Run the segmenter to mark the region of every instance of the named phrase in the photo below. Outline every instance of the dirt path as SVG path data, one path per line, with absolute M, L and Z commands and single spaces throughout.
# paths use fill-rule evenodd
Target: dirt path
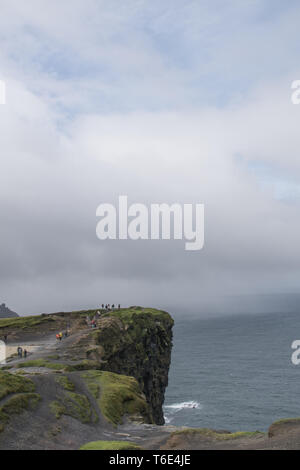
M 57 337 L 53 334 L 43 338 L 29 341 L 22 341 L 10 343 L 6 346 L 7 364 L 9 365 L 13 365 L 31 360 L 51 358 L 51 355 L 61 355 L 71 347 L 77 340 L 90 331 L 88 328 L 72 334 L 60 341 L 55 338 Z M 27 358 L 21 358 L 15 357 L 18 347 L 22 347 L 23 351 L 25 348 L 29 354 L 28 354 Z

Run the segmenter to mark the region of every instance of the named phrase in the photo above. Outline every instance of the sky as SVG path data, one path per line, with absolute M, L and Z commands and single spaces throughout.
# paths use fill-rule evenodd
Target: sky
M 192 312 L 203 315 L 221 310 L 232 295 L 249 300 L 241 302 L 245 311 L 251 296 L 299 293 L 300 257 L 300 158 L 300 107 L 291 103 L 291 83 L 300 79 L 299 1 L 273 0 L 163 0 L 26 0 L 1 0 L 0 31 L 0 79 L 6 82 L 6 105 L 0 105 L 0 300 L 19 313 L 24 314 L 91 308 L 103 303 L 154 306 L 185 313 Z M 205 247 L 199 252 L 185 252 L 183 241 L 99 240 L 96 236 L 96 210 L 100 203 L 117 204 L 119 195 L 127 195 L 130 203 L 205 203 Z

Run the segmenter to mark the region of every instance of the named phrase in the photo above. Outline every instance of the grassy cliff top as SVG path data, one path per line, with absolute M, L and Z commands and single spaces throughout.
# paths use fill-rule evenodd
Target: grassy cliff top
M 151 308 L 147 308 L 136 306 L 138 307 L 130 307 L 125 309 L 115 310 L 114 312 L 110 312 L 109 315 L 117 316 L 124 321 L 131 321 L 135 318 L 143 315 L 147 315 L 153 317 L 156 321 L 164 320 L 173 321 L 168 313 L 162 310 Z
M 152 308 L 134 307 L 131 307 L 107 312 L 108 311 L 100 309 L 95 309 L 67 312 L 61 312 L 50 314 L 45 314 L 30 316 L 14 318 L 0 319 L 0 334 L 10 330 L 35 330 L 41 328 L 47 329 L 52 323 L 56 322 L 60 325 L 65 323 L 65 322 L 82 318 L 83 320 L 87 316 L 93 317 L 98 311 L 105 316 L 115 316 L 126 322 L 132 322 L 138 316 L 150 316 L 158 321 L 173 321 L 170 315 L 166 312 Z

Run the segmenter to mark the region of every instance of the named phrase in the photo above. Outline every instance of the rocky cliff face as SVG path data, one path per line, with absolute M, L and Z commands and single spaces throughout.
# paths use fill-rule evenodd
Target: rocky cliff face
M 168 381 L 168 375 L 171 358 L 173 320 L 168 313 L 154 309 L 138 307 L 133 307 L 110 312 L 93 310 L 27 317 L 15 319 L 0 320 L 0 335 L 7 335 L 10 342 L 17 341 L 21 344 L 26 341 L 34 342 L 39 339 L 45 344 L 47 337 L 51 342 L 56 341 L 55 334 L 68 328 L 69 334 L 68 338 L 57 344 L 59 353 L 56 358 L 55 367 L 67 367 L 68 371 L 98 370 L 135 378 L 146 401 L 149 412 L 142 413 L 144 422 L 159 424 L 164 424 L 164 418 L 162 409 L 165 391 Z M 39 350 L 34 360 L 46 355 L 46 351 Z M 91 327 L 91 320 L 95 320 L 95 328 Z M 41 361 L 37 360 L 33 365 L 40 365 Z M 47 367 L 47 363 L 42 363 L 42 367 Z
M 100 327 L 94 336 L 95 345 L 98 345 L 101 359 L 101 369 L 135 377 L 138 381 L 150 407 L 154 423 L 159 424 L 164 424 L 164 418 L 162 409 L 165 391 L 168 381 L 168 375 L 171 358 L 173 321 L 168 313 L 151 309 L 144 309 L 140 307 L 136 307 L 115 313 L 100 321 Z M 94 349 L 88 352 L 88 357 L 96 358 Z

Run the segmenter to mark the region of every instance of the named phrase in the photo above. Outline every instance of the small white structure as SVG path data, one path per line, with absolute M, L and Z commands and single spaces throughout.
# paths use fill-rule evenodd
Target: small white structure
M 6 344 L 2 341 L 0 341 L 0 364 L 6 364 Z

